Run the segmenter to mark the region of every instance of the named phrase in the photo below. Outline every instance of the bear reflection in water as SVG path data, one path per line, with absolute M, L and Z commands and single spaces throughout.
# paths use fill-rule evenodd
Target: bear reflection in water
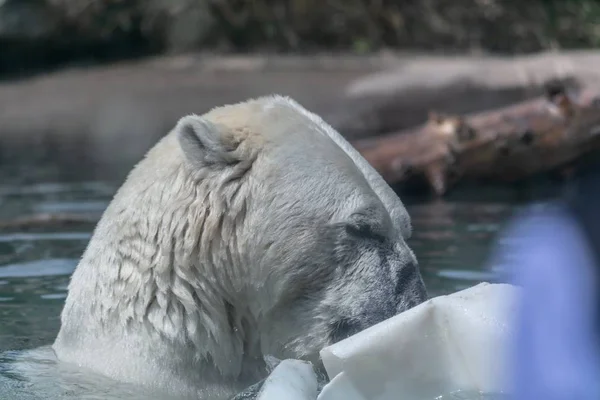
M 61 328 L 53 347 L 59 361 L 125 383 L 130 383 L 174 396 L 211 399 L 228 398 L 265 377 L 264 355 L 310 360 L 319 366 L 318 353 L 321 348 L 423 302 L 427 296 L 414 254 L 405 242 L 411 234 L 410 219 L 401 201 L 381 177 L 337 131 L 289 98 L 270 96 L 213 109 L 203 116 L 187 115 L 134 168 L 105 211 L 70 282 L 68 297 L 61 316 Z

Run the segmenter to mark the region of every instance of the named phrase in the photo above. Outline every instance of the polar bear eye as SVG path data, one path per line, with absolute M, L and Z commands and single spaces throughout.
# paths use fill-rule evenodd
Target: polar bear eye
M 375 239 L 380 241 L 384 239 L 383 236 L 377 233 L 373 230 L 371 226 L 365 223 L 351 223 L 343 225 L 346 231 L 350 236 L 365 239 Z

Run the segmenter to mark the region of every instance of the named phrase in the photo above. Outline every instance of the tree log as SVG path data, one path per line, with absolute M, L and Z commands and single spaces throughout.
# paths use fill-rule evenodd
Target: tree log
M 464 116 L 431 112 L 428 121 L 420 127 L 373 138 L 356 141 L 352 143 L 390 184 L 402 183 L 411 178 L 425 181 L 437 195 L 444 195 L 450 187 L 461 180 L 479 180 L 513 182 L 541 172 L 552 170 L 562 166 L 600 148 L 600 92 L 588 89 L 568 91 L 561 84 L 553 83 L 546 86 L 546 96 L 503 108 Z

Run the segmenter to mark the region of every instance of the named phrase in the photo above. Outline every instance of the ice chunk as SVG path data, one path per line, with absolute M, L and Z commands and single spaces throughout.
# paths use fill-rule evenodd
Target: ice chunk
M 353 385 L 351 378 L 342 371 L 333 378 L 329 384 L 325 385 L 318 397 L 318 399 L 355 400 L 364 400 L 364 398 Z
M 331 381 L 319 395 L 319 400 L 416 400 L 433 399 L 441 395 L 464 390 L 487 393 L 501 393 L 509 390 L 506 374 L 509 341 L 513 334 L 511 316 L 515 313 L 517 289 L 512 285 L 483 283 L 453 294 L 434 298 L 416 307 L 322 350 L 321 357 Z
M 315 400 L 317 396 L 317 379 L 311 363 L 298 360 L 287 359 L 280 362 L 275 368 L 265 381 L 257 397 L 257 400 Z

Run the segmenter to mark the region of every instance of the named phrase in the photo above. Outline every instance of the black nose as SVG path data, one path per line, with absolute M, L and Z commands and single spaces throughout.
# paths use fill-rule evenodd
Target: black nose
M 418 265 L 412 262 L 411 263 L 404 265 L 398 272 L 396 284 L 394 293 L 397 298 L 399 298 L 411 290 L 416 282 L 421 280 L 418 271 Z
M 428 297 L 426 289 L 416 263 L 411 263 L 404 266 L 399 270 L 395 287 L 395 294 L 398 304 L 401 305 L 401 309 L 396 310 L 399 312 L 405 311 L 426 301 Z

